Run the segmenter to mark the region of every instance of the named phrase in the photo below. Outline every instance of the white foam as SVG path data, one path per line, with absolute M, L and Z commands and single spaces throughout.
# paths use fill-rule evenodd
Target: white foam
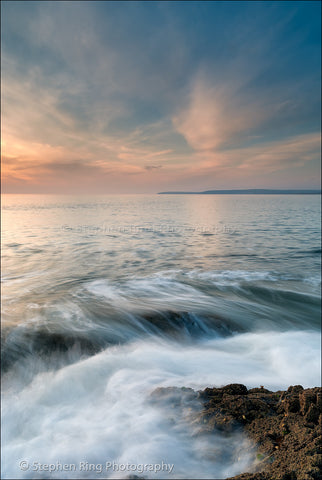
M 148 339 L 110 348 L 92 357 L 54 371 L 35 372 L 31 383 L 25 385 L 23 368 L 3 379 L 2 402 L 3 451 L 2 478 L 38 478 L 33 471 L 22 472 L 19 468 L 19 461 L 50 463 L 60 462 L 68 464 L 88 461 L 93 464 L 103 464 L 108 461 L 124 464 L 164 463 L 175 464 L 172 473 L 162 472 L 162 478 L 225 478 L 246 470 L 250 460 L 247 441 L 238 434 L 228 441 L 218 434 L 209 439 L 193 435 L 192 427 L 180 419 L 180 411 L 163 409 L 149 403 L 150 393 L 159 386 L 184 386 L 199 389 L 214 385 L 218 386 L 234 382 L 243 383 L 250 387 L 262 385 L 271 389 L 285 388 L 291 384 L 301 384 L 305 387 L 319 385 L 320 373 L 320 341 L 318 333 L 307 331 L 284 332 L 248 333 L 223 339 L 212 339 L 188 346 L 157 340 Z M 103 473 L 73 471 L 63 474 L 65 478 L 123 478 L 134 472 L 117 472 L 109 471 Z M 48 478 L 62 478 L 62 472 L 52 472 Z M 33 364 L 28 362 L 23 366 L 26 371 L 32 370 Z M 233 458 L 228 462 L 224 458 L 229 452 Z M 149 471 L 149 478 L 161 476 Z
M 226 270 L 222 271 L 191 271 L 186 275 L 192 278 L 198 278 L 202 280 L 208 280 L 212 281 L 216 284 L 221 285 L 238 285 L 242 282 L 267 281 L 273 282 L 277 281 L 278 277 L 271 272 L 263 271 L 256 271 L 234 270 Z
M 161 276 L 153 276 L 129 280 L 123 283 L 115 284 L 111 285 L 108 280 L 97 280 L 86 285 L 86 289 L 91 293 L 99 297 L 106 299 L 109 304 L 120 310 L 124 309 L 133 312 L 140 310 L 147 310 L 153 308 L 158 309 L 171 305 L 172 308 L 188 310 L 188 308 L 212 306 L 215 303 L 213 298 L 203 293 L 192 286 L 183 283 L 172 278 L 165 278 Z

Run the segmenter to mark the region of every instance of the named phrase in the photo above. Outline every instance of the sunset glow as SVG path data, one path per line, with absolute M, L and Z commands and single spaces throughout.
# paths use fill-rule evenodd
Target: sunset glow
M 4 2 L 2 6 L 2 137 L 3 191 L 9 193 L 155 193 L 162 190 L 199 190 L 223 188 L 319 188 L 320 173 L 320 2 L 76 2 Z

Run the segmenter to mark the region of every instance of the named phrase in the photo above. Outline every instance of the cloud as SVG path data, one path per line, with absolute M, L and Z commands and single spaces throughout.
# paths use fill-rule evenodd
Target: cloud
M 283 188 L 287 185 L 296 188 L 319 188 L 319 180 L 321 136 L 319 132 L 304 134 L 280 140 L 259 143 L 243 148 L 228 149 L 220 152 L 202 152 L 196 153 L 196 163 L 188 168 L 183 173 L 183 182 L 193 187 L 192 179 L 202 185 L 202 189 L 217 188 L 249 188 L 255 185 L 258 188 L 272 187 Z
M 266 141 L 268 137 L 273 135 L 286 136 L 294 135 L 300 131 L 302 118 L 315 118 L 317 113 L 312 111 L 312 99 L 306 103 L 295 98 L 295 92 L 290 92 L 291 88 L 278 88 L 272 89 L 268 92 L 262 89 L 258 92 L 255 87 L 250 91 L 247 84 L 250 82 L 249 73 L 247 79 L 242 76 L 232 81 L 222 79 L 221 82 L 200 71 L 193 80 L 189 91 L 183 103 L 172 119 L 174 128 L 183 136 L 192 149 L 198 152 L 211 152 L 244 146 L 250 143 Z
M 146 165 L 144 168 L 147 170 L 153 170 L 162 168 L 162 165 Z
M 173 117 L 173 123 L 178 132 L 182 134 L 190 146 L 197 151 L 203 151 L 212 150 L 222 146 L 227 142 L 232 139 L 251 128 L 256 123 L 257 117 L 263 115 L 259 109 L 254 110 L 250 105 L 241 105 L 240 100 L 234 91 L 230 91 L 222 85 L 211 84 L 206 79 L 199 76 L 193 83 L 192 87 L 187 99 L 187 105 L 181 109 L 178 114 Z
M 194 168 L 206 169 L 231 168 L 256 171 L 260 171 L 264 174 L 268 171 L 276 171 L 292 167 L 299 166 L 305 167 L 306 164 L 312 161 L 318 161 L 320 156 L 321 137 L 319 132 L 311 134 L 304 134 L 276 141 L 258 143 L 245 148 L 228 149 L 221 152 L 213 152 L 212 154 L 203 152 L 199 153 L 199 165 Z
M 237 4 L 228 8 L 213 1 L 201 8 L 192 2 L 179 9 L 174 2 L 136 2 L 125 5 L 111 2 L 6 2 L 4 9 L 2 60 L 2 132 L 5 173 L 8 187 L 23 184 L 29 189 L 65 191 L 71 188 L 94 191 L 156 191 L 170 187 L 183 188 L 197 181 L 196 188 L 213 187 L 212 182 L 219 178 L 225 179 L 228 188 L 239 174 L 256 182 L 264 172 L 289 171 L 289 183 L 301 168 L 304 179 L 306 166 L 310 165 L 310 179 L 317 161 L 315 132 L 319 129 L 319 106 L 318 47 L 311 44 L 317 29 L 315 22 L 303 23 L 297 8 L 272 7 L 269 3 L 248 4 L 241 9 Z

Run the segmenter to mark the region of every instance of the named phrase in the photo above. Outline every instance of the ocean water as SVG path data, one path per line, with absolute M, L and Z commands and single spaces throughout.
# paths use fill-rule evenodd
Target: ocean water
M 158 387 L 190 387 L 195 389 L 241 382 L 249 388 L 262 385 L 270 389 L 283 389 L 294 383 L 312 387 L 320 384 L 320 288 L 321 282 L 320 195 L 172 195 L 84 196 L 6 195 L 2 201 L 2 478 L 130 478 L 134 475 L 144 478 L 226 478 L 251 468 L 254 447 L 241 431 L 224 436 L 220 431 L 205 436 L 190 418 L 201 407 L 185 389 L 178 390 L 174 407 L 173 399 L 156 401 Z

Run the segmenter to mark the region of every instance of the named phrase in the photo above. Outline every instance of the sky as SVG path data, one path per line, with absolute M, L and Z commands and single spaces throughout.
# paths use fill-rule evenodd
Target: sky
M 250 188 L 320 188 L 321 86 L 321 5 L 319 1 L 147 1 L 143 2 L 101 1 L 1 1 L 1 126 L 2 188 L 4 193 L 156 193 L 160 191 Z

